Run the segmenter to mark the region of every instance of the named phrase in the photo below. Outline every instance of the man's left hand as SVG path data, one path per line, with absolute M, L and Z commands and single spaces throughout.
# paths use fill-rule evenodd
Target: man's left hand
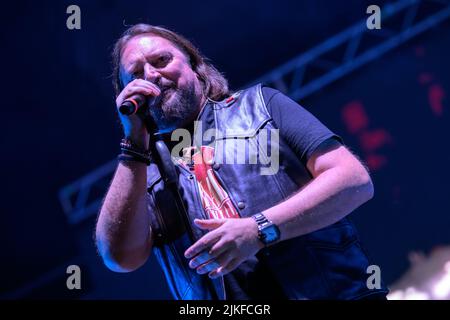
M 214 219 L 202 220 L 198 219 L 194 220 L 195 224 L 200 228 L 206 230 L 211 230 L 194 244 L 185 251 L 185 257 L 190 259 L 189 266 L 196 269 L 198 274 L 204 274 L 209 273 L 209 278 L 216 278 L 232 271 L 236 268 L 243 262 L 257 253 L 264 246 L 258 238 L 258 228 L 256 223 L 253 218 L 231 218 L 229 219 Z

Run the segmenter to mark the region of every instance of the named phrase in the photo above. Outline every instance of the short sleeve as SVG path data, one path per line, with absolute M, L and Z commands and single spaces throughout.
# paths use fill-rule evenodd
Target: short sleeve
M 269 87 L 263 86 L 262 91 L 266 106 L 276 126 L 280 131 L 280 136 L 284 139 L 305 165 L 314 152 L 322 143 L 331 139 L 343 145 L 342 139 L 328 128 L 313 115 L 300 105 L 279 91 Z

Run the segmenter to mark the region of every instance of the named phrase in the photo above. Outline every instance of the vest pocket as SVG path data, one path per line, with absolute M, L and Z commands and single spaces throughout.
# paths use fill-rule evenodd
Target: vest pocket
M 370 291 L 366 285 L 367 276 L 366 269 L 369 264 L 369 259 L 362 249 L 357 235 L 352 224 L 346 218 L 337 223 L 308 235 L 305 244 L 309 254 L 321 275 L 321 277 L 326 284 L 326 291 L 328 295 L 324 299 L 353 299 Z
M 354 299 L 371 291 L 366 284 L 368 276 L 366 269 L 369 264 L 368 258 L 361 249 L 359 242 L 355 240 L 340 244 L 339 246 L 332 246 L 328 245 L 310 246 L 307 248 L 313 261 L 316 265 L 317 269 L 320 273 L 326 288 L 326 296 L 320 298 L 329 299 L 346 299 L 344 300 Z

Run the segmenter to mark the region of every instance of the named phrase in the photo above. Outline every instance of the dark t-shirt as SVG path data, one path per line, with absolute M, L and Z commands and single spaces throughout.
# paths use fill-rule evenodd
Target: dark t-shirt
M 320 144 L 332 141 L 338 143 L 342 142 L 340 138 L 332 132 L 310 113 L 298 104 L 279 91 L 268 87 L 263 87 L 262 92 L 268 111 L 272 117 L 275 125 L 279 129 L 280 137 L 286 141 L 305 166 L 310 157 Z M 238 268 L 224 277 L 227 299 L 236 300 L 259 299 L 284 299 L 285 297 L 281 288 L 265 264 L 262 258 L 258 255 L 241 264 Z M 209 103 L 201 112 L 199 119 L 202 123 L 203 131 L 214 127 L 214 113 Z M 205 145 L 211 141 L 204 141 Z

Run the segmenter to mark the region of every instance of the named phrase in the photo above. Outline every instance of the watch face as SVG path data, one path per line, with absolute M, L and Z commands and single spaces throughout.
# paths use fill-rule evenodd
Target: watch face
M 273 225 L 268 226 L 262 230 L 262 231 L 264 235 L 264 241 L 266 244 L 271 243 L 278 240 L 280 235 L 280 234 L 279 230 L 277 226 L 272 224 Z

